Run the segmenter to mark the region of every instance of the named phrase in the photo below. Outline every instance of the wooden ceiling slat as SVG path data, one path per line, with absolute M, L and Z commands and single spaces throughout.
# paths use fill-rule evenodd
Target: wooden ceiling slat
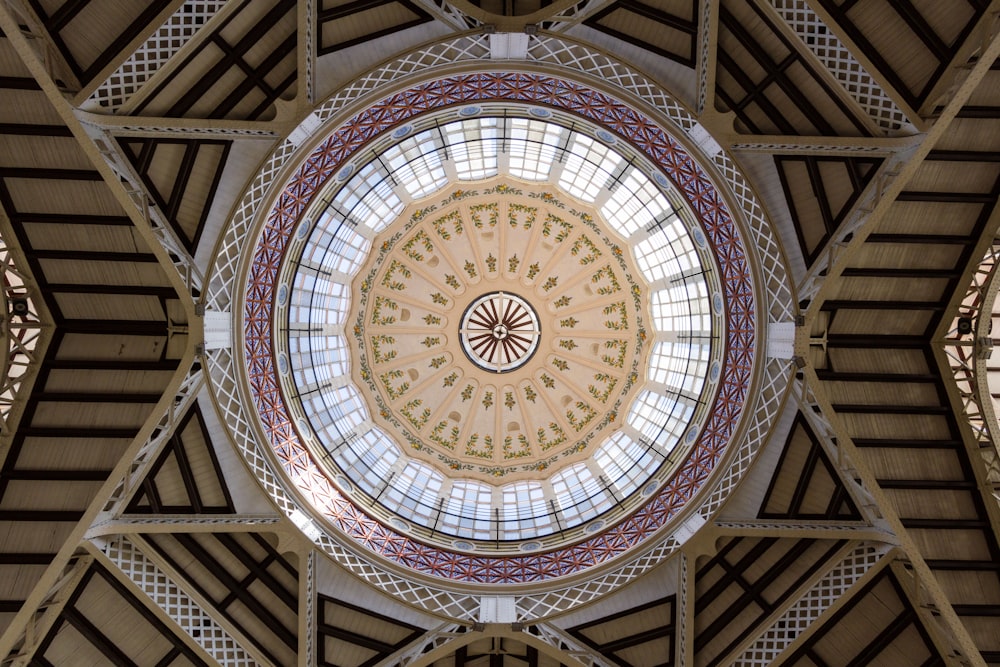
M 730 4 L 723 3 L 720 8 L 719 46 L 717 56 L 720 67 L 717 77 L 716 98 L 726 105 L 718 111 L 733 111 L 751 133 L 775 133 L 797 135 L 819 135 L 855 134 L 868 137 L 872 132 L 857 109 L 847 105 L 831 87 L 830 82 L 816 72 L 812 65 L 754 3 Z M 731 76 L 741 89 L 738 98 L 735 90 L 726 90 L 725 74 Z M 752 112 L 756 106 L 761 113 L 755 116 Z M 804 90 L 808 86 L 813 94 L 808 96 Z
M 84 513 L 82 510 L 0 510 L 0 521 L 33 522 L 63 522 L 76 523 L 81 519 Z
M 37 91 L 41 90 L 40 85 L 32 77 L 0 76 L 0 89 L 21 90 L 28 90 Z
M 105 481 L 110 473 L 110 470 L 50 469 L 29 469 L 19 468 L 0 474 L 1 478 L 12 480 L 27 481 Z
M 71 131 L 66 125 L 54 125 L 19 123 L 0 123 L 0 135 L 31 136 L 58 137 L 74 137 Z
M 47 11 L 39 0 L 29 0 L 41 20 L 53 43 L 58 49 L 75 75 L 85 84 L 105 68 L 136 37 L 149 26 L 152 20 L 170 4 L 171 0 L 152 0 L 142 3 L 119 3 L 113 11 L 105 12 L 102 21 L 95 16 L 93 10 L 99 4 L 88 0 L 68 0 L 53 11 Z M 91 39 L 83 39 L 83 34 L 89 34 Z M 101 30 L 94 30 L 96 24 Z
M 908 301 L 849 300 L 827 299 L 820 308 L 825 311 L 852 310 L 925 310 L 942 311 L 947 305 L 940 302 Z
M 941 378 L 937 375 L 928 373 L 923 374 L 913 373 L 875 373 L 853 372 L 844 372 L 827 369 L 817 369 L 817 375 L 820 380 L 835 382 L 880 382 L 903 383 L 927 383 L 936 382 Z
M 699 17 L 697 2 L 690 2 L 686 17 L 675 13 L 680 10 L 681 5 L 668 4 L 670 11 L 661 6 L 637 0 L 620 0 L 611 4 L 584 20 L 585 25 L 628 43 L 639 45 L 654 53 L 670 59 L 689 67 L 694 67 L 696 63 L 696 39 Z
M 48 565 L 52 560 L 55 554 L 42 553 L 6 552 L 0 554 L 0 565 Z

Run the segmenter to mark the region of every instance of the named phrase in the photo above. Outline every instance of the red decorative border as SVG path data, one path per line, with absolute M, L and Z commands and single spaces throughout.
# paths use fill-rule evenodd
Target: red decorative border
M 658 530 L 689 501 L 708 478 L 723 453 L 740 418 L 750 385 L 755 348 L 754 303 L 751 273 L 742 239 L 724 201 L 702 168 L 670 135 L 647 117 L 610 96 L 577 83 L 538 74 L 514 72 L 492 72 L 459 75 L 421 84 L 382 100 L 340 126 L 307 158 L 285 187 L 262 230 L 249 271 L 245 307 L 245 357 L 252 398 L 275 455 L 300 493 L 337 528 L 373 552 L 422 573 L 459 581 L 481 583 L 517 583 L 545 580 L 578 572 L 625 553 Z M 516 101 L 553 107 L 583 116 L 628 140 L 664 170 L 698 215 L 721 272 L 727 327 L 721 384 L 706 425 L 680 469 L 656 495 L 626 519 L 599 534 L 577 544 L 547 552 L 514 556 L 469 555 L 423 544 L 397 532 L 375 520 L 338 491 L 315 462 L 294 429 L 278 385 L 271 347 L 273 295 L 287 242 L 297 222 L 328 178 L 367 142 L 405 120 L 446 106 L 491 101 Z

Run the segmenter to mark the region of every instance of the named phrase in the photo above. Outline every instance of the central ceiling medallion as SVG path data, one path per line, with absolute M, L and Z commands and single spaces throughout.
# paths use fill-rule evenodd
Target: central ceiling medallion
M 468 358 L 479 367 L 496 373 L 507 373 L 523 366 L 532 356 L 538 347 L 541 333 L 537 314 L 528 302 L 516 294 L 508 293 L 501 290 L 484 295 L 474 301 L 466 310 L 461 323 L 459 332 L 463 350 Z

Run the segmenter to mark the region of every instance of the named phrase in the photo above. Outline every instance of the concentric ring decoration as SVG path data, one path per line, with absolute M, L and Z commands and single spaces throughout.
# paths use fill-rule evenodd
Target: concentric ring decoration
M 487 371 L 501 373 L 513 371 L 527 363 L 537 349 L 541 333 L 538 315 L 528 301 L 511 292 L 497 291 L 483 295 L 470 304 L 463 315 L 460 323 L 459 334 L 463 350 L 470 361 Z
M 630 551 L 665 526 L 706 483 L 736 432 L 751 387 L 756 346 L 754 290 L 750 263 L 738 226 L 705 170 L 672 136 L 649 117 L 605 93 L 579 83 L 551 76 L 521 72 L 491 72 L 455 75 L 420 84 L 380 100 L 338 127 L 304 160 L 285 187 L 264 223 L 248 271 L 243 315 L 244 353 L 250 396 L 273 453 L 298 493 L 333 526 L 358 544 L 389 561 L 422 574 L 459 582 L 498 584 L 548 580 L 584 571 Z M 302 215 L 327 180 L 347 165 L 349 160 L 373 138 L 421 114 L 452 106 L 502 100 L 556 108 L 582 116 L 630 143 L 662 169 L 698 217 L 721 276 L 726 322 L 721 383 L 709 416 L 695 444 L 672 478 L 632 515 L 578 543 L 547 552 L 510 556 L 469 554 L 424 544 L 375 520 L 343 494 L 326 477 L 299 436 L 280 390 L 271 339 L 276 281 L 287 243 Z

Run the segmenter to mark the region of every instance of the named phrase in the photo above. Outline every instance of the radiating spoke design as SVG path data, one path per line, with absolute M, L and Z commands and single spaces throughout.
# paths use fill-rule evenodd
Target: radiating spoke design
M 537 348 L 541 332 L 537 315 L 531 306 L 522 298 L 509 292 L 497 291 L 480 297 L 471 304 L 463 315 L 460 327 L 460 333 L 463 349 L 471 361 L 481 368 L 498 373 L 508 372 L 520 367 L 529 360 Z

